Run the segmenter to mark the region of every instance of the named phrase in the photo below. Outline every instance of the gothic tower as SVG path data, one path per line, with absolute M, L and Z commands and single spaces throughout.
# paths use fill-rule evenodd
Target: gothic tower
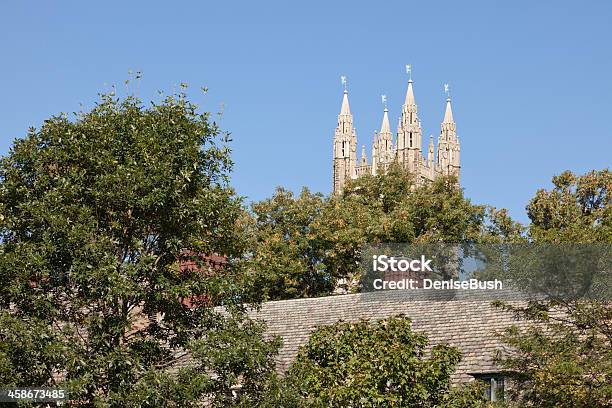
M 393 137 L 390 126 L 388 115 L 388 109 L 385 107 L 382 120 L 380 134 L 379 132 L 380 141 L 381 157 L 384 162 L 390 162 L 393 158 Z
M 388 166 L 389 163 L 393 161 L 394 157 L 393 144 L 393 137 L 390 126 L 387 107 L 385 105 L 380 131 L 380 133 L 375 133 L 373 147 L 372 146 L 373 158 L 372 166 L 374 175 L 377 171 L 384 172 Z M 376 154 L 376 160 L 374 160 L 374 151 Z
M 384 110 L 380 131 L 375 131 L 372 143 L 372 160 L 370 164 L 363 145 L 361 159 L 357 161 L 357 139 L 349 106 L 347 90 L 345 88 L 333 145 L 333 194 L 340 193 L 348 181 L 369 174 L 373 175 L 384 174 L 393 162 L 397 162 L 414 175 L 417 183 L 421 184 L 433 181 L 439 177 L 450 175 L 460 176 L 460 145 L 453 116 L 450 95 L 446 101 L 446 107 L 436 148 L 432 135 L 424 153 L 422 149 L 422 129 L 415 100 L 412 80 L 410 77 L 398 124 L 397 135 L 395 142 L 390 127 L 385 95 L 382 95 Z M 448 96 L 448 83 L 443 87 Z M 346 87 L 346 77 L 342 76 L 342 82 Z M 407 66 L 407 73 L 411 73 L 410 66 Z
M 453 118 L 450 96 L 446 102 L 446 108 L 444 118 L 441 124 L 441 131 L 438 142 L 438 165 L 443 175 L 453 175 L 460 176 L 460 146 L 456 130 L 456 125 Z
M 356 132 L 353 126 L 353 118 L 350 112 L 348 97 L 348 91 L 345 89 L 341 108 L 334 137 L 333 158 L 333 190 L 335 194 L 341 192 L 347 181 L 356 177 L 356 149 L 357 141 Z
M 413 82 L 410 78 L 409 82 L 404 105 L 402 107 L 401 117 L 398 125 L 397 142 L 397 158 L 410 172 L 417 173 L 422 163 L 421 144 L 421 127 L 417 112 L 417 106 L 415 100 L 413 89 Z

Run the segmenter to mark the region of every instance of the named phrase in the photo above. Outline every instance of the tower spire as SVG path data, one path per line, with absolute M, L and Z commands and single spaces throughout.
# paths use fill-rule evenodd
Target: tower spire
M 428 161 L 431 165 L 433 163 L 434 159 L 434 142 L 433 135 L 430 135 L 430 137 L 428 149 Z
M 438 150 L 437 157 L 438 165 L 443 175 L 456 175 L 458 178 L 460 174 L 460 145 L 456 131 L 456 125 L 453 117 L 451 103 L 450 93 L 448 84 L 444 84 L 444 90 L 447 96 L 445 112 L 443 120 L 441 124 L 441 131 L 438 144 Z
M 343 115 L 349 115 L 351 114 L 349 105 L 348 96 L 348 91 L 345 89 L 344 91 L 340 114 Z
M 375 176 L 376 174 L 377 176 L 378 160 L 379 162 L 378 153 L 378 135 L 376 131 L 375 130 L 372 146 L 372 159 L 371 174 Z
M 413 88 L 413 82 L 411 78 L 408 82 L 408 87 L 405 100 L 405 105 L 411 105 L 415 104 L 415 100 Z
M 381 134 L 385 133 L 389 133 L 391 132 L 390 127 L 388 116 L 387 100 L 387 96 L 385 95 L 381 95 L 381 99 L 384 109 L 384 113 L 380 131 Z
M 421 128 L 418 116 L 416 103 L 413 90 L 412 69 L 410 65 L 406 65 L 406 69 L 409 76 L 407 91 L 404 105 L 402 107 L 402 112 L 397 134 L 397 158 L 409 171 L 417 172 L 419 166 L 423 161 L 421 154 Z
M 387 133 L 391 133 L 390 125 L 388 115 L 388 110 L 386 106 L 384 109 L 383 117 L 381 125 L 380 133 L 382 134 Z
M 361 156 L 361 166 L 367 166 L 368 162 L 367 154 L 366 153 L 366 149 L 365 145 L 362 145 Z
M 454 122 L 451 105 L 451 99 L 449 98 L 447 98 L 446 103 L 446 108 L 444 117 L 443 122 L 446 123 L 454 123 Z
M 405 103 L 406 105 L 411 104 L 415 104 L 415 100 L 414 95 L 412 84 L 413 83 L 412 76 L 412 66 L 410 65 L 406 65 L 406 72 L 409 76 L 407 93 L 406 94 Z
M 393 141 L 392 143 L 393 135 L 391 131 L 388 115 L 387 100 L 386 94 L 381 96 L 381 97 L 384 108 L 380 131 L 377 138 L 377 160 L 383 164 L 383 167 L 391 161 L 392 157 Z
M 347 78 L 344 74 L 341 77 L 341 82 L 344 88 L 342 105 L 340 114 L 343 115 L 350 115 L 350 110 L 348 98 Z
M 443 123 L 454 123 L 452 112 L 451 101 L 449 85 L 447 82 L 445 85 L 444 83 L 444 89 L 447 96 L 446 103 L 446 108 Z
M 353 125 L 353 117 L 350 111 L 346 82 L 346 76 L 342 75 L 340 79 L 344 88 L 342 103 L 334 136 L 333 163 L 334 174 L 333 177 L 333 189 L 334 193 L 339 193 L 345 185 L 346 181 L 356 177 L 356 168 L 357 164 L 356 155 L 356 150 L 357 140 L 356 131 Z

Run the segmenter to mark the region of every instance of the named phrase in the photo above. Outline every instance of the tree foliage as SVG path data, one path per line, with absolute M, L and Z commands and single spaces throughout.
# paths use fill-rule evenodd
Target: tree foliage
M 362 321 L 355 323 L 340 322 L 334 325 L 320 327 L 311 336 L 307 345 L 301 348 L 297 358 L 291 367 L 286 380 L 289 385 L 300 398 L 302 406 L 322 407 L 328 406 L 391 407 L 473 407 L 484 406 L 484 392 L 478 383 L 464 388 L 450 389 L 450 377 L 461 358 L 459 350 L 447 345 L 435 345 L 429 353 L 425 351 L 428 343 L 426 336 L 412 331 L 410 319 L 401 315 L 374 322 Z
M 612 310 L 609 304 L 599 304 L 595 302 L 576 302 L 562 306 L 549 302 L 535 302 L 524 308 L 508 308 L 521 318 L 533 322 L 526 328 L 520 329 L 516 326 L 506 329 L 501 338 L 509 348 L 505 354 L 500 354 L 498 362 L 508 373 L 513 382 L 513 387 L 509 389 L 510 399 L 525 407 L 565 407 L 586 408 L 609 407 L 612 400 L 612 333 L 608 324 L 612 319 Z
M 610 194 L 612 186 L 612 173 L 607 170 L 593 171 L 581 176 L 566 172 L 553 178 L 553 190 L 539 190 L 527 207 L 531 223 L 528 228 L 530 246 L 527 251 L 519 251 L 522 257 L 538 250 L 538 264 L 547 267 L 517 270 L 520 276 L 510 275 L 521 282 L 546 283 L 542 297 L 523 306 L 499 304 L 505 309 L 514 313 L 516 317 L 529 323 L 526 329 L 512 327 L 503 333 L 502 339 L 509 347 L 506 354 L 500 354 L 499 362 L 507 371 L 516 386 L 511 390 L 511 398 L 522 406 L 586 407 L 609 407 L 612 402 L 612 306 L 610 302 L 610 289 L 612 285 L 612 268 L 610 248 L 612 241 Z M 604 294 L 594 299 L 576 295 L 574 288 L 582 290 L 585 284 L 599 289 L 598 294 Z M 565 276 L 572 278 L 566 283 Z
M 341 195 L 326 197 L 304 190 L 298 197 L 281 188 L 269 199 L 253 204 L 252 209 L 253 224 L 251 247 L 251 272 L 260 284 L 253 291 L 268 299 L 281 299 L 327 295 L 338 289 L 358 291 L 358 265 L 362 248 L 366 243 L 437 243 L 494 242 L 521 237 L 522 227 L 510 219 L 506 211 L 473 204 L 465 198 L 454 177 L 441 178 L 432 183 L 418 186 L 409 172 L 399 165 L 392 165 L 385 174 L 361 177 L 349 183 Z
M 233 269 L 216 274 L 202 266 L 202 272 L 179 270 L 178 259 L 184 247 L 199 253 L 219 253 L 231 257 L 243 253 L 244 240 L 236 233 L 236 221 L 242 210 L 240 201 L 226 183 L 231 164 L 226 136 L 206 113 L 201 114 L 183 93 L 146 108 L 136 98 L 105 95 L 91 111 L 78 114 L 74 121 L 62 114 L 45 121 L 40 129 L 31 129 L 24 139 L 16 140 L 9 154 L 0 160 L 0 384 L 7 386 L 59 386 L 67 388 L 72 400 L 83 406 L 188 406 L 204 396 L 221 405 L 236 402 L 227 396 L 240 380 L 249 392 L 258 393 L 257 383 L 272 364 L 271 355 L 279 344 L 261 340 L 262 328 L 248 321 L 235 303 L 241 297 L 229 276 Z M 180 369 L 174 367 L 190 351 L 193 356 L 193 367 Z M 230 312 L 222 315 L 211 306 L 224 304 Z
M 538 191 L 527 207 L 527 212 L 530 219 L 529 234 L 534 241 L 591 243 L 589 242 L 612 243 L 612 174 L 608 168 L 600 171 L 593 171 L 580 176 L 568 171 L 552 178 L 554 188 L 549 191 L 542 189 Z
M 323 293 L 328 293 L 333 290 L 334 279 L 323 265 L 324 249 L 321 245 L 319 237 L 313 229 L 313 223 L 320 217 L 326 201 L 321 194 L 314 194 L 305 188 L 297 198 L 289 191 L 279 187 L 270 199 L 263 200 L 252 205 L 252 217 L 245 215 L 251 220 L 247 235 L 251 238 L 254 255 L 248 266 L 252 272 L 250 279 L 252 291 L 258 298 L 275 299 L 310 297 Z

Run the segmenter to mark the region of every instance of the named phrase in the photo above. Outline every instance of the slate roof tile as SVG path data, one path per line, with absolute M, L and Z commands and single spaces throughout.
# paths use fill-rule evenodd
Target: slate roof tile
M 264 303 L 260 309 L 251 311 L 251 316 L 266 322 L 268 336 L 280 336 L 283 340 L 283 345 L 277 358 L 277 369 L 281 372 L 286 371 L 297 354 L 300 347 L 306 344 L 310 334 L 317 326 L 333 324 L 340 320 L 349 321 L 358 321 L 364 319 L 382 319 L 393 315 L 404 314 L 411 318 L 414 330 L 425 334 L 429 337 L 430 346 L 447 343 L 458 347 L 463 352 L 463 358 L 452 378 L 453 382 L 468 382 L 474 378 L 467 373 L 483 373 L 499 371 L 492 360 L 501 345 L 496 333 L 513 324 L 521 324 L 508 313 L 493 306 L 491 302 L 499 297 L 500 293 L 490 294 L 485 291 L 443 291 L 397 290 L 293 300 L 276 301 Z M 517 298 L 516 293 L 505 293 L 507 303 L 520 303 L 524 300 Z

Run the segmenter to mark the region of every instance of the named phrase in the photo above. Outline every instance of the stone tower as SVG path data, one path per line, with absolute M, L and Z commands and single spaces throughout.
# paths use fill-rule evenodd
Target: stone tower
M 372 144 L 372 159 L 370 165 L 363 146 L 360 162 L 356 159 L 357 139 L 349 106 L 347 90 L 345 88 L 342 104 L 334 137 L 333 160 L 333 194 L 340 193 L 348 181 L 366 174 L 383 174 L 391 163 L 396 162 L 415 175 L 416 181 L 420 184 L 432 181 L 439 177 L 450 175 L 460 176 L 460 146 L 453 117 L 450 96 L 446 101 L 446 108 L 441 126 L 441 132 L 435 149 L 433 136 L 430 136 L 425 158 L 422 149 L 422 129 L 418 114 L 412 79 L 410 78 L 398 123 L 395 144 L 389 123 L 388 110 L 385 103 L 380 132 L 375 132 Z
M 372 150 L 372 174 L 375 175 L 379 172 L 384 173 L 389 163 L 390 163 L 394 160 L 395 154 L 393 146 L 393 137 L 390 126 L 387 107 L 385 106 L 380 130 L 380 134 L 375 132 Z
M 441 125 L 441 131 L 438 142 L 438 165 L 443 175 L 453 175 L 460 176 L 460 146 L 456 130 L 456 125 L 453 118 L 450 96 L 446 103 L 446 109 L 443 121 Z
M 353 117 L 350 111 L 348 96 L 348 92 L 345 88 L 340 113 L 338 116 L 337 126 L 335 130 L 333 149 L 333 192 L 340 192 L 348 180 L 356 177 L 356 150 L 357 142 L 356 131 L 353 126 Z
M 403 163 L 410 172 L 417 173 L 419 168 L 422 164 L 421 141 L 422 138 L 420 122 L 418 116 L 416 103 L 413 90 L 413 81 L 409 80 L 404 104 L 402 107 L 401 117 L 399 121 L 397 135 L 397 157 L 399 162 Z

